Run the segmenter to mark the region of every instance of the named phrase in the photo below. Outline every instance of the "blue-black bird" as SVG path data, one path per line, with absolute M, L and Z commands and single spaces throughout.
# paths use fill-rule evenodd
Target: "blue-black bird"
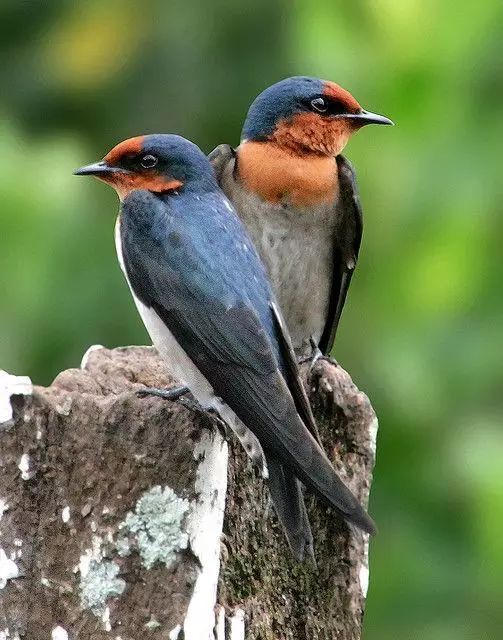
M 298 355 L 307 357 L 314 342 L 325 355 L 330 353 L 359 251 L 362 232 L 362 213 L 353 170 L 350 164 L 341 154 L 351 135 L 367 124 L 393 124 L 388 118 L 364 110 L 350 93 L 335 83 L 314 78 L 298 76 L 282 80 L 263 91 L 250 106 L 242 131 L 240 144 L 237 150 L 222 144 L 210 154 L 220 185 L 247 228 L 264 263 Z
M 218 185 L 210 162 L 196 145 L 176 135 L 146 135 L 127 140 L 117 145 L 102 161 L 77 169 L 77 175 L 93 175 L 114 187 L 121 201 L 116 227 L 116 245 L 119 261 L 138 309 L 152 340 L 174 377 L 185 383 L 202 407 L 215 409 L 236 434 L 267 480 L 273 502 L 295 557 L 300 560 L 313 554 L 313 542 L 302 493 L 301 482 L 334 508 L 347 521 L 370 533 L 375 531 L 374 523 L 338 476 L 319 443 L 316 426 L 299 375 L 294 352 L 264 268 L 244 227 Z

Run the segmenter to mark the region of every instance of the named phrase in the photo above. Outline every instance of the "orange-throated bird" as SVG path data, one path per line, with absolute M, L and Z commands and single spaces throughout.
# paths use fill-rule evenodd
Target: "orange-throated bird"
M 297 356 L 306 356 L 314 343 L 323 354 L 330 354 L 348 289 L 358 256 L 362 232 L 362 214 L 353 170 L 350 164 L 341 154 L 351 135 L 367 124 L 394 124 L 388 118 L 364 110 L 348 91 L 334 83 L 310 77 L 299 76 L 282 80 L 262 92 L 251 105 L 243 127 L 240 146 L 236 149 L 221 144 L 210 155 L 220 185 L 246 226 L 265 265 L 290 333 Z
M 300 379 L 294 352 L 262 263 L 244 227 L 218 185 L 210 162 L 197 146 L 179 136 L 169 135 L 149 135 L 130 139 L 118 145 L 101 161 L 76 170 L 77 175 L 93 175 L 114 187 L 121 201 L 116 227 L 116 245 L 119 261 L 139 312 L 154 344 L 174 376 L 186 384 L 201 406 L 215 409 L 237 435 L 268 481 L 271 496 L 295 557 L 300 560 L 313 554 L 312 536 L 301 489 L 300 481 L 336 510 L 343 518 L 368 532 L 375 531 L 374 523 L 351 492 L 340 479 L 319 443 L 316 426 Z

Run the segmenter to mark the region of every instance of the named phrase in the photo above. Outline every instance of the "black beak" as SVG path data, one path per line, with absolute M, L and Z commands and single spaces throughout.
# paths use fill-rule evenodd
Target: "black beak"
M 116 167 L 110 166 L 104 161 L 101 161 L 96 163 L 90 164 L 77 169 L 72 173 L 75 175 L 86 175 L 99 176 L 109 174 L 120 171 L 124 172 L 125 171 Z
M 352 120 L 356 120 L 358 124 L 362 126 L 368 124 L 394 125 L 394 122 L 388 118 L 382 115 L 362 110 L 358 113 L 354 114 L 346 114 L 345 117 Z

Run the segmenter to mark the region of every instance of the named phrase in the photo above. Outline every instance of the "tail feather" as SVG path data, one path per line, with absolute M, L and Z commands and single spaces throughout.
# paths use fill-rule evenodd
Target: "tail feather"
M 315 564 L 313 538 L 302 492 L 301 483 L 291 472 L 274 459 L 267 459 L 269 475 L 268 485 L 272 501 L 294 557 L 300 562 L 308 559 Z
M 360 529 L 372 535 L 378 533 L 375 523 L 351 491 L 345 484 L 338 475 L 325 453 L 311 435 L 311 455 L 307 465 L 305 458 L 293 458 L 293 470 L 298 478 L 310 489 L 314 490 L 320 497 L 337 510 L 348 523 L 356 525 Z

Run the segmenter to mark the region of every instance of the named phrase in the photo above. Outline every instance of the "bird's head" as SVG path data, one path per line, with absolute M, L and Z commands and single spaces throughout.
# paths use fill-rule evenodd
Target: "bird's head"
M 117 144 L 101 161 L 80 168 L 74 171 L 74 175 L 92 175 L 110 185 L 116 190 L 121 201 L 133 190 L 146 190 L 156 193 L 176 192 L 183 189 L 215 187 L 214 172 L 207 158 L 195 144 L 179 136 L 166 134 L 154 134 L 134 137 Z
M 366 124 L 394 124 L 391 120 L 383 116 L 364 110 L 350 93 L 335 83 L 315 78 L 298 76 L 285 79 L 264 90 L 253 102 L 247 114 L 242 133 L 242 141 L 269 141 L 300 155 L 310 154 L 336 156 L 342 151 L 351 135 Z

